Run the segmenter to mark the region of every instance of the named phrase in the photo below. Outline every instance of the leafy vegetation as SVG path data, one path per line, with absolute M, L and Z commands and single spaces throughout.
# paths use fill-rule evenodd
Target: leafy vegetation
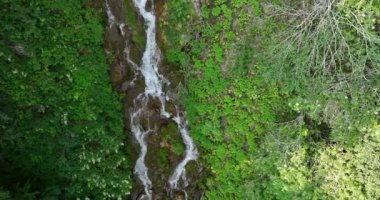
M 182 72 L 184 79 L 180 89 L 180 99 L 187 112 L 191 134 L 200 152 L 200 160 L 204 170 L 198 183 L 206 199 L 301 199 L 380 199 L 380 95 L 379 91 L 380 81 L 380 0 L 304 0 L 216 0 L 212 1 L 168 0 L 159 10 L 159 43 L 165 56 L 165 63 Z M 0 0 L 0 11 L 13 15 L 0 15 L 0 80 L 0 199 L 126 199 L 131 197 L 131 165 L 125 143 L 120 97 L 112 91 L 107 72 L 108 67 L 103 50 L 104 12 L 90 6 L 95 2 L 71 0 L 64 1 L 52 0 Z M 168 147 L 157 150 L 158 155 L 151 164 L 164 168 L 172 161 L 169 155 L 181 156 L 185 147 L 170 135 L 169 129 L 162 132 L 160 146 Z M 125 18 L 132 28 L 128 33 L 139 49 L 145 45 L 140 34 L 144 28 L 131 3 L 127 1 Z M 192 162 L 187 172 L 194 173 L 196 167 Z M 171 169 L 165 168 L 158 171 L 168 173 Z
M 0 15 L 0 25 L 3 27 L 0 32 L 0 59 L 1 65 L 0 100 L 0 186 L 3 188 L 0 193 L 1 199 L 11 197 L 15 199 L 34 199 L 83 198 L 99 199 L 123 197 L 128 196 L 131 187 L 130 180 L 130 164 L 125 150 L 121 108 L 118 96 L 112 91 L 107 73 L 108 68 L 102 46 L 104 25 L 102 21 L 103 13 L 88 6 L 85 1 L 70 0 L 66 1 L 47 1 L 1 0 L 0 5 L 1 12 L 10 14 Z
M 380 145 L 378 140 L 379 108 L 379 33 L 379 1 L 305 1 L 301 2 L 236 0 L 228 1 L 220 0 L 201 4 L 202 17 L 196 17 L 191 11 L 187 11 L 190 22 L 182 23 L 175 17 L 167 17 L 168 25 L 163 27 L 169 38 L 167 59 L 174 65 L 182 66 L 186 79 L 182 97 L 192 128 L 192 135 L 201 149 L 203 161 L 208 168 L 209 176 L 203 185 L 208 199 L 379 199 L 378 165 L 376 152 Z M 190 7 L 191 1 L 176 2 L 168 1 L 169 12 Z M 367 156 L 372 156 L 375 164 L 370 164 Z M 171 47 L 180 43 L 182 47 Z
M 313 5 L 310 9 L 306 8 L 292 13 L 296 18 L 301 18 L 294 26 L 287 28 L 281 37 L 282 41 L 278 41 L 279 46 L 272 48 L 276 52 L 280 52 L 271 58 L 274 62 L 269 64 L 268 76 L 275 77 L 286 85 L 285 89 L 298 94 L 292 102 L 293 108 L 301 112 L 307 112 L 314 120 L 326 122 L 332 129 L 332 136 L 336 140 L 348 141 L 358 134 L 361 127 L 365 126 L 370 122 L 375 122 L 377 117 L 377 106 L 379 95 L 377 80 L 379 76 L 379 63 L 378 56 L 380 37 L 374 31 L 376 19 L 379 15 L 375 6 L 369 2 L 363 8 L 363 3 L 354 1 L 344 1 L 337 3 L 333 1 L 326 1 Z M 282 12 L 288 17 L 287 11 L 277 11 Z M 295 107 L 295 102 L 300 105 Z

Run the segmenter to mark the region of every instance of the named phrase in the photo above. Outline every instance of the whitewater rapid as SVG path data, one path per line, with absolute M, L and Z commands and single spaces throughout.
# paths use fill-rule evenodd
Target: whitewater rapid
M 185 168 L 188 162 L 197 159 L 198 153 L 195 145 L 189 133 L 187 123 L 185 118 L 185 114 L 176 104 L 174 113 L 170 113 L 165 109 L 166 102 L 172 100 L 163 89 L 164 84 L 170 84 L 169 80 L 159 73 L 159 67 L 162 55 L 156 41 L 156 18 L 153 7 L 149 12 L 146 7 L 148 0 L 132 0 L 140 15 L 144 19 L 145 25 L 146 41 L 144 50 L 140 65 L 138 65 L 130 59 L 129 49 L 127 43 L 124 52 L 126 61 L 130 64 L 136 75 L 143 75 L 145 82 L 145 90 L 133 99 L 133 107 L 130 112 L 130 122 L 131 132 L 136 140 L 140 147 L 140 153 L 134 168 L 134 172 L 144 187 L 144 194 L 139 199 L 152 199 L 153 194 L 152 187 L 152 182 L 149 177 L 148 168 L 145 162 L 145 158 L 148 150 L 147 140 L 149 135 L 157 132 L 157 127 L 150 125 L 156 122 L 149 122 L 149 116 L 153 112 L 149 112 L 148 105 L 149 101 L 159 100 L 160 106 L 160 117 L 172 120 L 176 123 L 186 148 L 184 157 L 181 162 L 177 165 L 168 180 L 169 186 L 171 190 L 179 188 L 178 183 L 181 179 L 186 186 L 186 175 Z M 126 36 L 124 29 L 125 25 L 122 20 L 117 20 L 106 0 L 106 10 L 108 18 L 108 26 L 116 26 L 120 30 L 122 37 Z M 142 121 L 148 119 L 148 126 L 143 128 Z M 133 87 L 136 76 L 128 85 L 128 87 Z

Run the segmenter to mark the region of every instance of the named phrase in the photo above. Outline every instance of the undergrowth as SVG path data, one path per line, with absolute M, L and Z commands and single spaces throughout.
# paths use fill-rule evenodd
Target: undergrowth
M 377 160 L 374 152 L 379 148 L 379 111 L 378 74 L 379 70 L 378 19 L 379 14 L 378 1 L 334 1 L 318 2 L 310 1 L 300 2 L 240 0 L 232 1 L 219 0 L 201 4 L 201 18 L 195 15 L 190 1 L 168 1 L 169 14 L 181 9 L 184 16 L 169 15 L 163 27 L 167 37 L 167 59 L 173 65 L 180 66 L 186 76 L 183 90 L 182 101 L 188 113 L 192 135 L 201 151 L 201 161 L 208 168 L 209 176 L 200 184 L 205 190 L 206 199 L 375 199 L 379 197 L 377 168 L 368 163 L 365 155 L 372 155 Z M 181 21 L 180 17 L 186 17 L 186 24 Z

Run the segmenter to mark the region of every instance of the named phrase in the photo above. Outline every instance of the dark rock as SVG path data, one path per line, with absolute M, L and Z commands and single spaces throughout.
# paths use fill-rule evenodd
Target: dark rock
M 242 148 L 244 150 L 242 151 L 249 152 L 249 147 L 250 149 L 249 143 L 248 145 L 247 141 L 245 141 Z
M 27 50 L 25 46 L 21 44 L 14 41 L 10 41 L 10 46 L 14 51 L 16 54 L 22 57 L 26 57 L 28 58 L 32 57 L 32 54 L 29 52 Z
M 231 141 L 231 139 L 227 131 L 227 125 L 228 123 L 227 118 L 226 116 L 222 116 L 221 118 L 220 116 L 221 123 L 221 127 L 223 134 L 224 140 L 226 143 L 230 143 Z

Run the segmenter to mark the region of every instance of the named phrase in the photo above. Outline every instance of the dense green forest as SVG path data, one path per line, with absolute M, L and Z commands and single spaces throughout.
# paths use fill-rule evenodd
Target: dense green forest
M 196 163 L 203 167 L 196 183 L 202 192 L 202 199 L 219 200 L 241 199 L 254 200 L 333 199 L 380 200 L 380 0 L 153 0 L 158 10 L 157 15 L 158 42 L 166 65 L 181 74 L 182 80 L 178 81 L 179 102 L 186 111 L 190 134 L 198 148 L 199 157 Z M 104 0 L 0 0 L 0 150 L 0 200 L 17 199 L 133 199 L 133 158 L 131 148 L 134 144 L 125 125 L 123 115 L 124 99 L 129 98 L 112 87 L 109 70 L 112 53 L 107 54 L 104 48 L 107 19 Z M 140 49 L 145 39 L 139 34 L 145 26 L 130 5 L 132 0 L 126 0 L 126 23 L 130 25 L 132 39 Z M 181 154 L 184 148 L 169 144 Z
M 131 171 L 124 143 L 123 123 L 120 103 L 118 95 L 112 91 L 107 72 L 108 67 L 103 49 L 103 12 L 92 9 L 83 2 L 75 0 L 56 1 L 26 0 L 0 0 L 0 8 L 2 13 L 0 17 L 1 29 L 1 45 L 0 122 L 0 199 L 72 199 L 72 197 L 105 199 L 129 194 Z

